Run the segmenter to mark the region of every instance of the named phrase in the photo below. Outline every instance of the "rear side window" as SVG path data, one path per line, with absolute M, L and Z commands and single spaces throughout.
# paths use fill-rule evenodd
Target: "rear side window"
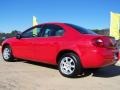
M 66 24 L 69 26 L 73 28 L 79 32 L 83 34 L 96 34 L 96 33 L 92 31 L 81 27 L 73 24 Z
M 43 37 L 56 36 L 61 36 L 65 33 L 64 32 L 63 28 L 57 25 L 49 24 L 50 25 L 45 25 L 43 29 L 43 36 L 42 34 Z

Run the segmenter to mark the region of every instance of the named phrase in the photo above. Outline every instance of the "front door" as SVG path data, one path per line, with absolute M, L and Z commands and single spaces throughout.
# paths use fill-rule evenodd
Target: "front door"
M 40 32 L 41 28 L 41 26 L 37 26 L 33 28 L 31 28 L 27 30 L 21 34 L 22 38 L 20 39 L 18 39 L 14 38 L 17 40 L 14 40 L 13 50 L 16 57 L 30 60 L 34 60 L 35 58 L 35 48 L 34 44 L 37 37 L 38 37 L 38 33 Z

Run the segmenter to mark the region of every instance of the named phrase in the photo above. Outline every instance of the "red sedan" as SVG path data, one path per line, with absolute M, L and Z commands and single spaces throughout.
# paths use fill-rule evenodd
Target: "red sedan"
M 114 64 L 115 64 L 118 59 L 118 50 L 115 45 L 116 43 L 114 39 L 110 37 L 96 34 L 93 32 L 89 30 L 83 28 L 76 25 L 64 23 L 47 23 L 39 25 L 38 25 L 34 27 L 30 28 L 22 33 L 23 34 L 18 34 L 16 37 L 10 38 L 6 40 L 2 43 L 2 54 L 5 61 L 14 61 L 15 58 L 19 58 L 32 61 L 45 63 L 54 65 L 58 65 L 60 73 L 64 76 L 69 77 L 73 77 L 83 72 L 83 69 L 92 68 L 99 68 Z

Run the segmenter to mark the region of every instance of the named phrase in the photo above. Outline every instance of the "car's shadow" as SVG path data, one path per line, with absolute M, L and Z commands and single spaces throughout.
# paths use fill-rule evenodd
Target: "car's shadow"
M 105 67 L 97 70 L 93 69 L 91 69 L 85 70 L 85 72 L 82 76 L 78 76 L 77 78 L 82 77 L 91 76 L 95 77 L 108 78 L 118 76 L 120 75 L 120 66 L 113 65 L 111 66 Z
M 80 78 L 89 76 L 98 77 L 106 78 L 118 76 L 120 75 L 120 66 L 111 65 L 113 66 L 109 66 L 101 69 L 96 70 L 92 69 L 85 70 L 85 71 L 82 75 L 78 75 L 77 77 L 74 78 Z M 44 67 L 50 68 L 51 69 L 58 70 L 58 67 L 56 66 L 47 64 L 30 61 L 18 60 L 15 62 L 22 62 L 30 64 L 39 66 Z
M 120 75 L 120 66 L 119 66 L 111 65 L 113 66 L 109 66 L 101 69 L 97 71 L 93 72 L 93 76 L 98 77 L 102 77 L 107 78 L 111 77 L 118 76 Z
M 55 65 L 46 64 L 38 62 L 30 61 L 28 61 L 20 59 L 19 60 L 15 60 L 15 62 L 21 62 L 30 64 L 35 65 L 42 67 L 44 67 L 52 69 L 58 70 L 57 66 Z

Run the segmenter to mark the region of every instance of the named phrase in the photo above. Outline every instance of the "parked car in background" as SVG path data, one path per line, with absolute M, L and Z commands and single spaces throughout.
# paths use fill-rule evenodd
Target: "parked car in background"
M 59 70 L 62 75 L 68 77 L 74 77 L 79 74 L 80 74 L 85 70 L 83 69 L 94 68 L 100 68 L 111 65 L 116 63 L 118 59 L 118 50 L 116 46 L 116 40 L 112 38 L 107 36 L 99 35 L 89 30 L 88 30 L 76 25 L 65 23 L 44 23 L 46 24 L 41 24 L 28 29 L 22 33 L 17 35 L 16 37 L 10 38 L 6 40 L 2 43 L 2 55 L 5 61 L 14 61 L 15 58 L 19 58 L 32 61 L 45 63 L 54 65 L 58 65 Z

